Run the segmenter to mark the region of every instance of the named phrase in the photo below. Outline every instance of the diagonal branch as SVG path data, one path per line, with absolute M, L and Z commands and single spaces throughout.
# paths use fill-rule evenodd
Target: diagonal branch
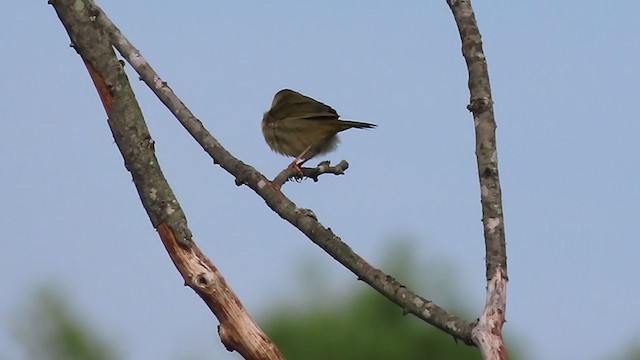
M 483 313 L 473 331 L 473 340 L 480 348 L 485 359 L 507 359 L 508 355 L 502 337 L 502 327 L 505 319 L 507 274 L 506 247 L 501 191 L 498 172 L 496 138 L 496 127 L 486 58 L 483 51 L 481 37 L 470 0 L 447 0 L 458 28 L 462 43 L 462 52 L 466 62 L 469 74 L 470 103 L 467 108 L 473 113 L 476 135 L 476 153 L 480 184 L 486 254 L 487 297 Z
M 448 313 L 431 301 L 421 297 L 411 291 L 391 276 L 372 266 L 356 253 L 328 228 L 322 225 L 311 211 L 299 208 L 279 190 L 280 186 L 271 182 L 257 170 L 231 155 L 204 127 L 201 121 L 195 117 L 192 113 L 152 68 L 140 53 L 124 36 L 100 8 L 93 4 L 92 10 L 97 22 L 102 26 L 116 48 L 132 66 L 142 79 L 214 161 L 233 176 L 237 184 L 245 184 L 260 196 L 273 211 L 301 231 L 312 241 L 362 280 L 402 308 L 404 312 L 410 313 L 472 346 L 471 336 L 472 324 Z
M 177 200 L 163 175 L 154 152 L 154 144 L 143 118 L 142 114 L 121 64 L 117 59 L 110 42 L 95 22 L 95 14 L 91 12 L 89 4 L 78 0 L 50 0 L 67 31 L 74 47 L 83 60 L 97 89 L 108 116 L 108 124 L 125 162 L 125 166 L 131 174 L 143 205 L 153 225 L 157 230 L 172 260 L 188 285 L 201 297 L 220 321 L 219 332 L 222 342 L 229 351 L 236 350 L 247 359 L 283 359 L 282 354 L 253 321 L 217 269 L 192 241 L 192 235 L 187 225 L 187 220 Z

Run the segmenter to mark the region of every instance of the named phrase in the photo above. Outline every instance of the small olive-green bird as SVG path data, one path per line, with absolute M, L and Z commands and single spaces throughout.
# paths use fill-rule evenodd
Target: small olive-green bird
M 346 120 L 340 120 L 338 114 L 332 107 L 289 89 L 283 89 L 275 94 L 271 107 L 263 116 L 262 125 L 262 131 L 266 142 L 272 150 L 283 155 L 295 157 L 290 166 L 299 167 L 311 158 L 334 150 L 339 142 L 338 133 L 351 128 L 367 129 L 376 127 L 376 124 Z

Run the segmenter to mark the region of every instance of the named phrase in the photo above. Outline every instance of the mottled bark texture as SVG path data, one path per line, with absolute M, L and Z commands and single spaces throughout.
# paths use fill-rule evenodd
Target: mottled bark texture
M 470 103 L 467 108 L 473 113 L 476 137 L 476 152 L 481 192 L 482 214 L 486 253 L 487 296 L 484 311 L 473 331 L 473 340 L 480 348 L 484 359 L 507 359 L 508 355 L 502 336 L 502 327 L 504 323 L 506 307 L 507 267 L 506 246 L 502 202 L 497 160 L 496 127 L 486 58 L 483 51 L 481 37 L 470 0 L 447 0 L 458 28 L 462 43 L 462 52 L 467 65 L 469 76 Z
M 252 320 L 215 266 L 200 251 L 193 242 L 186 218 L 166 180 L 163 175 L 154 152 L 154 144 L 121 63 L 117 60 L 109 38 L 105 34 L 101 25 L 96 22 L 97 10 L 90 2 L 83 0 L 51 0 L 52 4 L 71 39 L 72 45 L 82 58 L 97 89 L 108 116 L 108 123 L 128 170 L 131 174 L 143 205 L 153 225 L 157 230 L 171 258 L 183 277 L 187 285 L 194 289 L 210 308 L 220 322 L 219 333 L 222 341 L 228 350 L 237 351 L 247 359 L 283 359 L 282 354 Z

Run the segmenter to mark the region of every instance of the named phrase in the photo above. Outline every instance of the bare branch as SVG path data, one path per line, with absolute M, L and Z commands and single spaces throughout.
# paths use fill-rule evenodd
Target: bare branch
M 400 306 L 405 313 L 410 313 L 472 346 L 471 335 L 472 324 L 450 314 L 432 302 L 412 292 L 394 278 L 373 267 L 355 252 L 328 228 L 321 224 L 312 212 L 299 208 L 280 191 L 280 186 L 270 181 L 261 173 L 233 156 L 205 129 L 203 125 L 155 72 L 140 53 L 101 10 L 95 5 L 96 21 L 104 27 L 104 31 L 109 35 L 114 46 L 131 65 L 144 81 L 213 160 L 234 177 L 237 184 L 245 184 L 258 194 L 274 212 L 297 228 L 331 256 L 355 274 L 358 278 L 371 286 L 383 295 Z
M 220 321 L 218 329 L 219 335 L 227 350 L 232 351 L 236 350 L 247 359 L 285 359 L 279 351 L 274 344 L 258 327 L 227 284 L 223 276 L 205 255 L 195 246 L 188 248 L 181 246 L 174 236 L 170 228 L 164 224 L 160 224 L 158 231 L 162 241 L 174 264 L 185 280 L 185 284 L 195 290 Z
M 343 175 L 345 170 L 348 169 L 349 165 L 344 159 L 335 166 L 330 166 L 330 161 L 323 161 L 313 168 L 305 167 L 300 168 L 300 170 L 291 166 L 286 168 L 272 180 L 272 183 L 277 186 L 282 186 L 287 181 L 291 179 L 302 180 L 305 178 L 310 178 L 317 183 L 319 175 L 326 174 Z
M 462 51 L 468 68 L 469 76 L 470 103 L 467 108 L 473 113 L 476 135 L 476 152 L 480 183 L 486 256 L 487 298 L 482 316 L 473 333 L 473 340 L 480 347 L 485 359 L 507 359 L 508 355 L 502 337 L 502 328 L 505 316 L 506 302 L 507 264 L 503 212 L 497 160 L 496 127 L 486 58 L 483 51 L 481 37 L 470 0 L 449 0 L 447 1 L 454 16 L 462 42 Z
M 186 218 L 177 200 L 163 175 L 154 152 L 154 143 L 150 135 L 125 73 L 116 57 L 110 42 L 95 21 L 96 11 L 89 3 L 72 0 L 56 0 L 51 2 L 68 33 L 76 50 L 82 58 L 99 93 L 108 117 L 108 122 L 117 145 L 124 159 L 126 168 L 131 174 L 143 205 L 153 225 L 157 230 L 171 258 L 189 286 L 197 292 L 220 321 L 219 331 L 222 342 L 229 351 L 236 350 L 247 359 L 283 359 L 282 354 L 248 315 L 235 294 L 215 267 L 193 242 Z

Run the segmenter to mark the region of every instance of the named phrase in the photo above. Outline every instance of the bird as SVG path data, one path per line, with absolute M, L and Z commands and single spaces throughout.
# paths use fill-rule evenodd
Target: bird
M 378 127 L 374 124 L 350 120 L 341 120 L 336 110 L 329 106 L 312 98 L 290 89 L 282 89 L 275 94 L 270 109 L 264 113 L 262 121 L 262 132 L 265 140 L 269 147 L 277 153 L 295 158 L 290 165 L 299 169 L 305 162 L 318 155 L 327 153 L 335 149 L 339 142 L 338 133 L 351 128 L 368 129 Z

